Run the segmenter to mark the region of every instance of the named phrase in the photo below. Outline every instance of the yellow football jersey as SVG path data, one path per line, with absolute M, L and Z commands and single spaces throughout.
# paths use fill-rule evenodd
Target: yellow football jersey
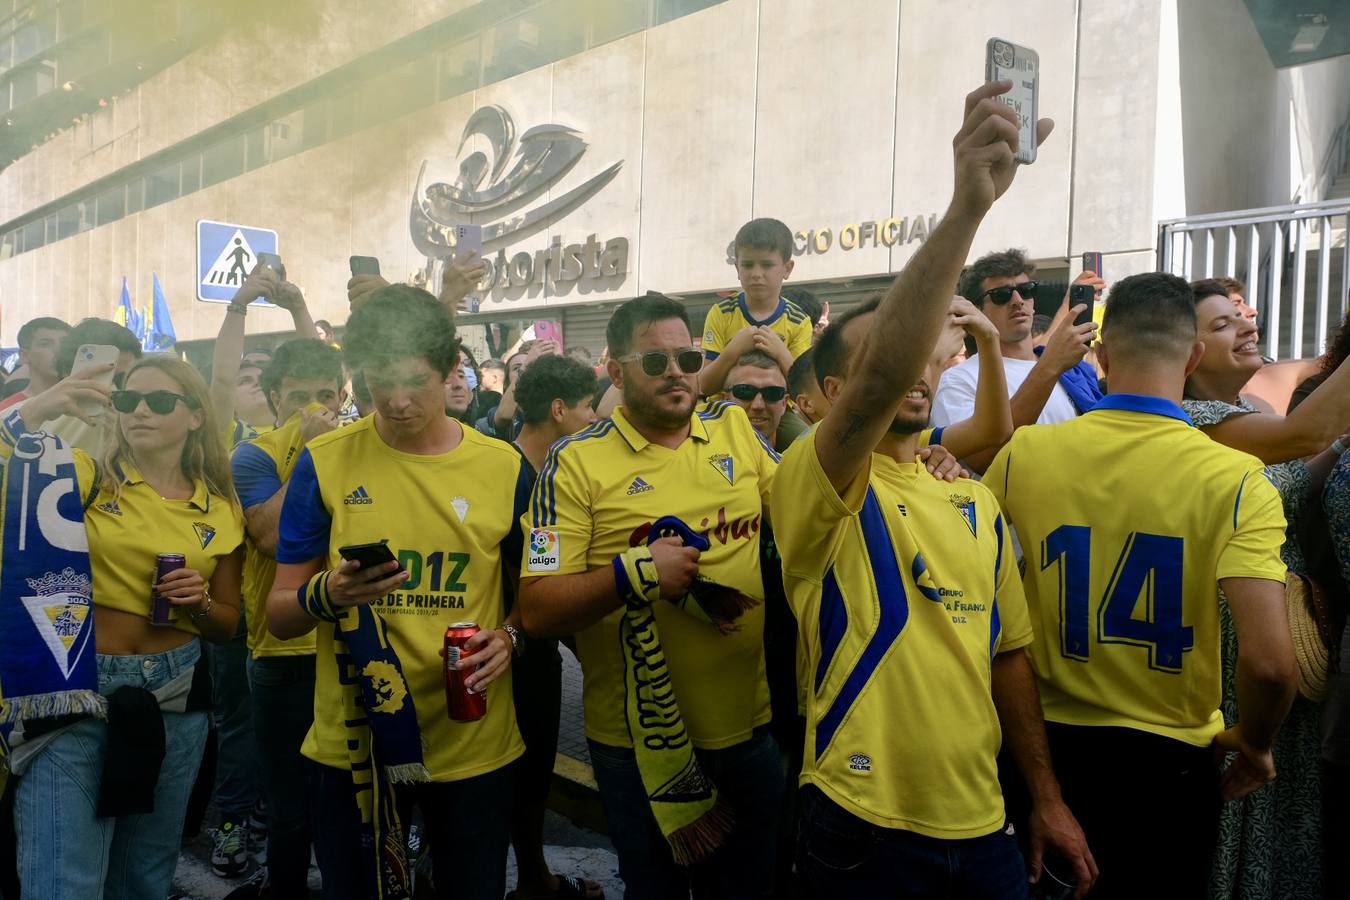
M 277 562 L 298 563 L 321 557 L 326 568 L 339 566 L 341 546 L 386 540 L 410 577 L 401 588 L 373 605 L 385 622 L 416 709 L 427 767 L 435 781 L 454 781 L 496 770 L 524 752 L 515 721 L 510 668 L 487 688 L 487 716 L 475 722 L 455 722 L 447 717 L 442 649 L 447 626 L 471 621 L 488 630 L 504 622 L 503 559 L 517 566 L 520 545 L 519 518 L 528 499 L 528 482 L 521 479 L 521 457 L 512 447 L 464 427 L 462 444 L 444 455 L 414 455 L 392 449 L 379 437 L 373 416 L 311 440 L 301 452 L 291 474 L 283 507 Z M 347 739 L 330 622 L 317 624 L 315 719 L 301 752 L 329 767 L 349 768 Z
M 754 319 L 748 309 L 744 293 L 736 297 L 721 301 L 710 309 L 705 320 L 702 348 L 708 360 L 716 359 L 730 340 L 742 329 L 749 326 L 768 326 L 782 338 L 794 360 L 812 346 L 813 327 L 809 317 L 798 305 L 784 298 L 780 298 L 778 306 L 772 315 L 763 320 Z
M 237 494 L 245 510 L 269 500 L 289 479 L 303 445 L 300 432 L 301 416 L 297 413 L 284 425 L 239 444 L 232 453 L 232 466 Z M 266 621 L 266 601 L 276 574 L 276 560 L 258 550 L 252 540 L 248 539 L 242 586 L 248 648 L 255 658 L 314 654 L 316 644 L 314 631 L 291 640 L 281 640 L 270 633 Z
M 645 541 L 653 521 L 674 515 L 708 538 L 712 546 L 699 560 L 700 575 L 762 600 L 759 530 L 778 456 L 751 427 L 743 409 L 716 401 L 692 416 L 690 437 L 675 450 L 647 442 L 626 418 L 623 411 L 555 444 L 538 478 L 524 525 L 530 535 L 522 573 L 524 577 L 585 572 L 610 564 L 615 555 Z M 763 604 L 758 604 L 739 618 L 740 630 L 728 636 L 667 603 L 656 603 L 654 610 L 681 714 L 695 746 L 718 749 L 746 741 L 771 716 L 763 655 Z M 576 652 L 583 669 L 583 701 L 587 737 L 610 746 L 632 746 L 625 715 L 624 664 L 619 641 L 620 609 L 576 635 Z
M 774 531 L 782 558 L 786 591 L 799 626 L 808 680 L 805 749 L 801 783 L 815 785 L 845 810 L 878 826 L 908 830 L 944 840 L 987 836 L 1005 823 L 996 763 L 1002 734 L 990 691 L 993 656 L 1030 644 L 1032 633 L 1007 534 L 994 498 L 980 483 L 964 479 L 949 483 L 932 478 L 924 466 L 873 453 L 869 473 L 856 479 L 845 497 L 836 493 L 820 463 L 814 434 L 796 441 L 785 454 L 773 488 Z
M 1280 498 L 1257 459 L 1213 441 L 1194 427 L 1182 409 L 1163 398 L 1110 394 L 1090 412 L 1066 423 L 1020 428 L 989 467 L 983 482 L 997 495 L 1026 552 L 1025 587 L 1037 640 L 1032 652 L 1046 720 L 1070 724 L 1131 727 L 1203 747 L 1222 729 L 1218 580 L 1236 576 L 1284 581 L 1286 571 L 1279 554 L 1286 528 Z

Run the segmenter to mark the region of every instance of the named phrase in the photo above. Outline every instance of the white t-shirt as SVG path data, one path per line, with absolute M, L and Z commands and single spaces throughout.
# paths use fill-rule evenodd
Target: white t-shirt
M 971 418 L 974 414 L 980 355 L 976 354 L 964 362 L 947 370 L 940 378 L 933 400 L 931 422 L 934 426 L 943 427 Z M 1064 388 L 1057 381 L 1037 420 L 1038 425 L 1071 420 L 1077 416 L 1077 411 Z M 1017 391 L 1036 364 L 1035 360 L 1002 358 L 1009 397 Z

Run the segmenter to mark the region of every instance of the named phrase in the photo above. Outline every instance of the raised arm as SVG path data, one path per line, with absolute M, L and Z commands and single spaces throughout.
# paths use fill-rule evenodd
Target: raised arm
M 290 313 L 296 337 L 302 339 L 315 339 L 319 337 L 318 331 L 303 295 L 298 286 L 286 281 L 280 283 L 272 298 L 274 303 Z
M 954 139 L 955 185 L 952 201 L 942 220 L 904 268 L 879 305 L 872 329 L 842 391 L 814 437 L 820 462 L 831 483 L 841 495 L 864 468 L 873 449 L 889 427 L 904 396 L 924 372 L 941 329 L 961 269 L 979 224 L 995 200 L 1007 190 L 1015 176 L 1018 135 L 1015 113 L 995 98 L 1010 89 L 1010 82 L 990 82 L 966 96 L 964 123 Z M 1043 141 L 1053 126 L 1048 118 L 1037 124 L 1038 141 Z
M 244 346 L 245 322 L 248 305 L 260 297 L 273 298 L 280 280 L 269 267 L 257 266 L 243 283 L 229 305 L 216 340 L 213 354 L 210 392 L 211 404 L 221 423 L 227 424 L 233 420 L 235 387 Z
M 1213 440 L 1256 456 L 1267 464 L 1283 462 L 1323 452 L 1341 434 L 1350 428 L 1350 364 L 1343 362 L 1329 377 L 1287 416 L 1270 413 L 1252 413 L 1231 416 L 1220 423 L 1202 428 Z
M 952 322 L 974 338 L 978 352 L 979 371 L 973 415 L 968 419 L 950 424 L 942 433 L 941 444 L 957 457 L 968 461 L 977 453 L 984 458 L 985 465 L 1012 435 L 1014 429 L 997 329 L 979 309 L 962 297 L 952 299 L 950 312 Z

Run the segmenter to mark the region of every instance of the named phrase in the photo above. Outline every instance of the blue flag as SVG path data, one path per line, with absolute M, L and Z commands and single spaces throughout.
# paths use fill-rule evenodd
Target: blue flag
M 145 330 L 144 349 L 150 352 L 164 352 L 172 349 L 176 342 L 176 334 L 165 297 L 156 272 L 153 276 L 153 303 Z
M 141 312 L 132 306 L 127 280 L 124 275 L 120 300 L 115 310 L 114 320 L 128 329 L 144 344 L 144 321 Z

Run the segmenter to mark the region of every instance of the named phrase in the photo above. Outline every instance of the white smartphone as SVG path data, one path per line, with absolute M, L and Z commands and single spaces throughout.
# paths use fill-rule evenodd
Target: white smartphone
M 481 259 L 483 241 L 481 224 L 464 224 L 455 226 L 454 232 L 455 236 L 455 259 L 458 260 L 470 251 L 474 251 Z
M 78 348 L 71 372 L 77 374 L 85 369 L 98 366 L 115 365 L 121 353 L 117 347 L 110 345 L 86 344 Z M 99 417 L 106 408 L 94 402 L 84 401 L 80 404 L 82 412 L 91 417 Z M 111 369 L 97 376 L 93 380 L 110 389 L 113 385 L 115 371 Z
M 1039 57 L 1035 51 L 999 38 L 989 38 L 986 48 L 986 81 L 1012 81 L 1012 89 L 996 98 L 1016 112 L 1019 129 L 1019 147 L 1015 158 L 1022 163 L 1033 163 L 1036 158 L 1036 125 L 1038 118 Z

